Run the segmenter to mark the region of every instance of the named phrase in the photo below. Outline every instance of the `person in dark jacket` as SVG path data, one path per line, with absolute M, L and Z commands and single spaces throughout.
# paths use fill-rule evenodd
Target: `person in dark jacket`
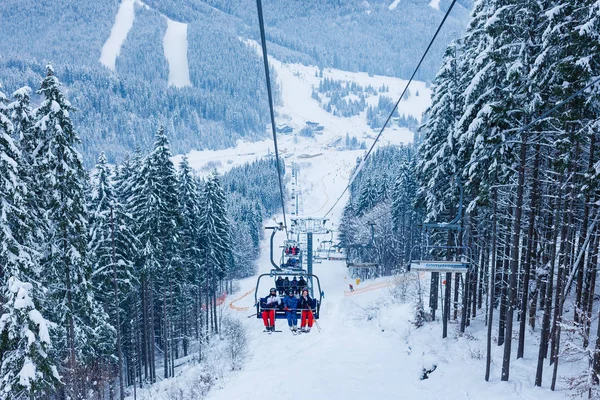
M 314 321 L 314 316 L 312 311 L 312 307 L 313 299 L 309 296 L 307 287 L 302 290 L 302 294 L 299 299 L 298 308 L 302 310 L 301 313 L 301 327 L 300 331 L 309 333 Z
M 275 331 L 275 309 L 281 305 L 281 298 L 277 295 L 276 288 L 271 288 L 269 296 L 261 299 L 261 304 L 263 309 L 262 313 L 262 317 L 265 327 L 267 331 Z
M 283 284 L 284 292 L 288 293 L 287 292 L 289 288 L 290 290 L 291 282 L 289 281 L 289 277 L 286 276 L 283 281 Z
M 288 323 L 290 330 L 295 333 L 297 330 L 297 316 L 296 311 L 298 307 L 298 303 L 299 299 L 295 296 L 293 291 L 294 290 L 290 289 L 287 296 L 283 300 L 284 310 L 286 311 L 286 315 Z
M 279 276 L 276 281 L 275 284 L 280 296 L 282 296 L 284 292 L 283 283 L 283 278 L 280 276 Z
M 300 276 L 300 279 L 298 281 L 298 288 L 300 292 L 305 288 L 307 287 L 307 283 L 303 276 Z
M 300 293 L 298 291 L 298 281 L 295 276 L 294 276 L 291 282 L 291 289 L 292 289 L 294 294 Z

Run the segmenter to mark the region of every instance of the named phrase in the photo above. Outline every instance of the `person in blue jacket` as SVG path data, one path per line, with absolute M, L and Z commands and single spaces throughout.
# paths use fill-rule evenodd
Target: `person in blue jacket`
M 294 290 L 290 289 L 287 296 L 283 300 L 284 309 L 286 312 L 287 321 L 291 331 L 296 334 L 297 328 L 297 316 L 296 311 L 298 307 L 298 298 L 294 294 Z

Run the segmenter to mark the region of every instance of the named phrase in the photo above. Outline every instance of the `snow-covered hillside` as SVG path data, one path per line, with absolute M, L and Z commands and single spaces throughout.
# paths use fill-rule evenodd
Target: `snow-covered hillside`
M 479 316 L 464 335 L 458 334 L 458 325 L 450 323 L 450 337 L 441 340 L 441 323 L 434 322 L 417 329 L 412 324 L 416 283 L 419 278 L 426 287 L 429 276 L 414 274 L 361 282 L 353 293 L 348 291 L 350 280 L 343 261 L 324 261 L 313 266 L 325 295 L 318 324 L 309 334 L 293 335 L 286 327 L 286 321 L 278 320 L 277 327 L 282 333 L 264 334 L 262 321 L 252 317 L 256 277 L 239 281 L 239 290 L 227 298 L 223 312 L 242 321 L 249 334 L 249 358 L 242 370 L 225 375 L 208 397 L 213 400 L 285 397 L 289 399 L 379 398 L 392 399 L 498 399 L 531 398 L 558 399 L 564 397 L 563 393 L 533 387 L 534 349 L 528 349 L 526 358 L 515 361 L 509 383 L 500 382 L 501 348 L 494 349 L 491 382 L 484 382 L 485 334 L 484 318 Z M 309 138 L 279 135 L 280 149 L 285 160 L 299 162 L 306 216 L 320 217 L 331 207 L 346 185 L 356 160 L 364 151 L 340 151 L 330 144 L 347 133 L 368 139 L 374 133 L 366 124 L 364 115 L 350 118 L 336 117 L 324 111 L 311 96 L 311 87 L 317 83 L 315 68 L 284 64 L 272 59 L 280 81 L 283 103 L 278 109 L 277 121 L 298 128 L 310 120 L 325 126 L 324 134 Z M 223 151 L 193 152 L 189 154 L 191 165 L 201 174 L 215 167 L 222 171 L 231 167 L 266 155 L 273 143 L 268 140 L 254 143 L 239 143 L 236 148 Z M 150 391 L 154 397 L 168 399 L 171 393 L 188 388 L 198 379 L 199 371 L 194 365 L 183 369 L 180 377 L 162 382 Z M 358 82 L 389 85 L 392 95 L 398 96 L 405 82 L 396 79 L 326 70 L 324 75 Z M 421 82 L 414 85 L 423 95 L 401 102 L 400 110 L 418 117 L 427 106 L 429 92 Z M 412 134 L 404 129 L 392 129 L 385 132 L 382 143 L 398 143 L 412 141 Z M 268 237 L 264 239 L 259 274 L 270 270 Z M 330 214 L 329 227 L 336 228 L 345 199 Z M 263 279 L 259 295 L 263 297 L 271 284 Z M 283 245 L 284 233 L 276 235 L 276 245 Z M 422 380 L 423 371 L 434 369 L 428 379 Z
M 163 40 L 164 55 L 169 65 L 169 72 L 168 85 L 178 87 L 191 86 L 187 53 L 188 52 L 187 29 L 187 24 L 171 20 L 163 15 L 167 22 L 167 28 Z M 115 71 L 116 59 L 121 54 L 121 49 L 133 24 L 135 17 L 135 6 L 149 8 L 148 6 L 139 0 L 123 0 L 120 5 L 110 35 L 103 46 L 100 58 L 100 62 L 111 70 Z

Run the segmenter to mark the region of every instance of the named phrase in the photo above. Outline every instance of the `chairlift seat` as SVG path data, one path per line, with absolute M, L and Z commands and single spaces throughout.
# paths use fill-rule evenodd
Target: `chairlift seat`
M 320 304 L 317 299 L 313 298 L 311 304 L 311 309 L 313 313 L 314 319 L 319 319 Z M 275 308 L 275 319 L 286 320 L 287 318 L 286 312 L 283 305 L 282 305 Z M 270 310 L 273 308 L 267 308 L 263 297 L 257 306 L 257 311 L 256 315 L 258 319 L 262 319 L 262 311 L 266 310 Z M 297 318 L 300 319 L 301 317 L 301 309 L 297 309 L 296 312 Z
M 431 272 L 439 272 L 462 273 L 466 273 L 469 268 L 469 263 L 457 261 L 429 260 L 411 260 L 408 271 Z

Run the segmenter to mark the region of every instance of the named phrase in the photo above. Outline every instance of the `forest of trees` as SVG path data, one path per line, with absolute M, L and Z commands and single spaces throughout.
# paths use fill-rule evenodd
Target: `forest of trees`
M 76 112 L 63 93 L 52 66 L 48 65 L 37 94 L 43 98 L 41 105 L 33 110 L 30 103 L 31 89 L 24 87 L 15 91 L 10 98 L 0 92 L 0 285 L 3 314 L 0 320 L 0 395 L 3 399 L 42 398 L 86 398 L 93 395 L 124 398 L 124 386 L 141 386 L 175 375 L 176 359 L 193 353 L 201 363 L 205 347 L 223 327 L 217 299 L 232 288 L 232 279 L 248 276 L 254 272 L 263 219 L 274 211 L 277 200 L 277 175 L 273 160 L 267 159 L 233 169 L 222 177 L 215 172 L 201 180 L 195 176 L 186 157 L 175 168 L 165 128 L 157 128 L 153 148 L 145 155 L 140 149 L 113 167 L 102 153 L 90 176 L 77 149 L 80 140 L 70 115 Z
M 501 380 L 509 380 L 511 360 L 527 357 L 538 359 L 534 385 L 556 388 L 559 363 L 575 360 L 588 367 L 565 380 L 574 394 L 592 398 L 600 396 L 600 323 L 600 306 L 595 301 L 600 239 L 599 212 L 599 155 L 600 87 L 597 83 L 578 94 L 600 76 L 600 3 L 588 0 L 553 0 L 538 2 L 515 0 L 477 2 L 466 35 L 448 46 L 442 66 L 435 79 L 432 102 L 421 128 L 416 157 L 397 160 L 390 153 L 407 150 L 381 150 L 362 170 L 351 191 L 351 200 L 345 210 L 344 240 L 364 242 L 365 238 L 352 238 L 353 227 L 367 232 L 366 221 L 390 227 L 401 234 L 376 233 L 376 239 L 394 249 L 405 249 L 418 242 L 420 222 L 450 222 L 458 212 L 460 185 L 465 190 L 461 234 L 454 237 L 439 235 L 430 237 L 434 245 L 461 244 L 472 248 L 471 267 L 466 276 L 454 278 L 454 299 L 464 295 L 464 302 L 454 301 L 454 319 L 459 309 L 464 310 L 462 329 L 474 318 L 487 318 L 488 332 L 487 380 L 490 376 L 490 345 L 503 346 Z M 396 184 L 389 199 L 381 188 L 391 167 L 375 168 L 375 164 L 392 165 Z M 547 117 L 530 124 L 562 101 L 568 101 Z M 544 368 L 552 368 L 552 380 L 543 383 Z M 405 250 L 396 250 L 395 257 L 406 265 Z M 384 253 L 380 254 L 383 274 L 388 268 Z M 406 173 L 399 171 L 408 164 Z
M 104 152 L 110 163 L 120 162 L 137 147 L 145 148 L 153 145 L 153 132 L 160 123 L 168 129 L 174 153 L 183 153 L 193 149 L 233 147 L 239 138 L 251 140 L 263 137 L 268 107 L 262 60 L 254 49 L 239 39 L 230 18 L 221 13 L 210 12 L 208 6 L 195 14 L 194 22 L 188 26 L 188 63 L 192 86 L 177 88 L 168 86 L 168 65 L 164 56 L 163 39 L 167 25 L 165 16 L 156 10 L 136 5 L 134 23 L 116 60 L 114 72 L 99 63 L 102 46 L 109 36 L 116 16 L 119 2 L 108 0 L 81 3 L 73 2 L 62 4 L 58 12 L 52 0 L 7 0 L 0 3 L 0 17 L 3 27 L 0 43 L 0 81 L 3 87 L 15 89 L 24 85 L 35 87 L 47 61 L 57 63 L 56 70 L 69 93 L 69 98 L 78 110 L 72 117 L 81 134 L 81 150 L 85 168 L 92 168 L 100 153 Z M 273 85 L 275 100 L 279 98 L 278 85 Z M 33 105 L 42 100 L 32 93 Z M 56 20 L 59 11 L 60 23 Z

